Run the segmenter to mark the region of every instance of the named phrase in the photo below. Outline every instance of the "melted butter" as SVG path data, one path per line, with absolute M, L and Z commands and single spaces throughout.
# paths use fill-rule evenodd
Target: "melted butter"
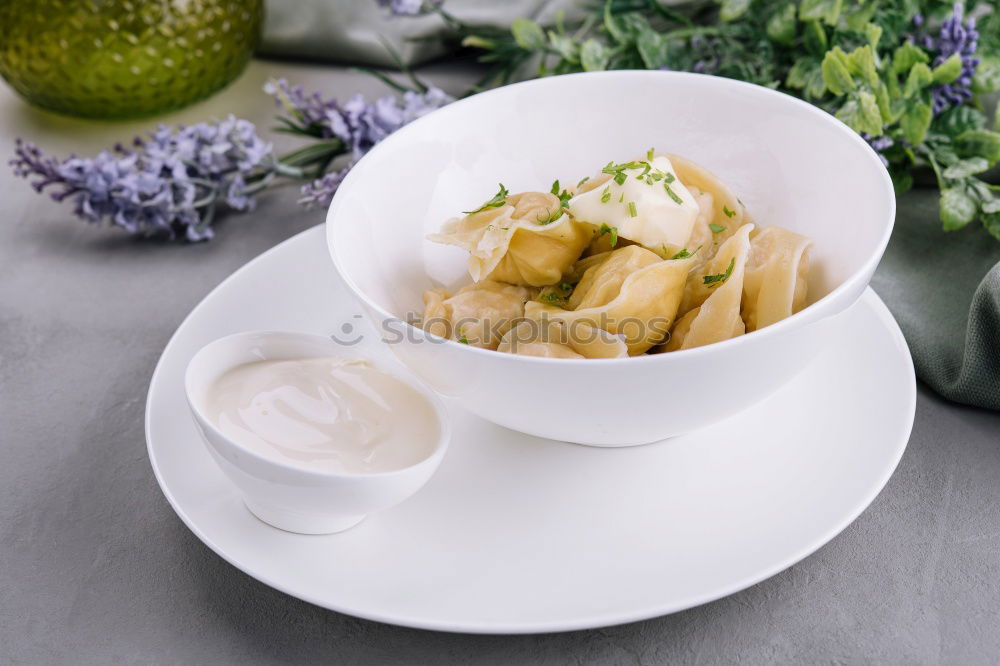
M 266 360 L 239 365 L 220 376 L 209 388 L 206 399 L 206 414 L 223 434 L 262 455 L 308 469 L 329 472 L 367 473 L 398 470 L 418 463 L 432 454 L 440 434 L 436 413 L 425 397 L 409 385 L 360 361 L 348 361 L 331 356 L 287 360 Z

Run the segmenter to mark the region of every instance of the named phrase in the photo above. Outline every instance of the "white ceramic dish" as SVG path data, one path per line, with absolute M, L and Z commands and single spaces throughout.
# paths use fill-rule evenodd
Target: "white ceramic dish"
M 146 416 L 149 457 L 161 489 L 186 525 L 221 557 L 264 583 L 320 606 L 366 618 L 421 628 L 487 633 L 536 632 L 590 628 L 653 617 L 716 599 L 758 582 L 797 562 L 840 532 L 871 502 L 890 476 L 904 450 L 913 419 L 915 383 L 907 348 L 889 312 L 870 291 L 843 318 L 844 332 L 798 376 L 760 405 L 704 430 L 651 446 L 612 450 L 570 446 L 504 430 L 451 405 L 453 443 L 437 474 L 411 499 L 335 536 L 308 537 L 275 530 L 253 517 L 200 441 L 186 408 L 183 386 L 184 367 L 201 346 L 218 337 L 242 330 L 276 328 L 335 334 L 363 354 L 400 366 L 375 337 L 326 257 L 322 228 L 315 228 L 273 249 L 232 276 L 195 308 L 167 345 L 151 381 Z
M 203 412 L 207 390 L 222 374 L 238 365 L 257 361 L 334 356 L 344 358 L 366 358 L 351 348 L 338 344 L 326 336 L 278 331 L 249 331 L 223 337 L 208 344 L 191 358 L 185 374 L 185 394 L 198 431 L 215 461 L 243 496 L 248 508 L 260 519 L 280 529 L 303 534 L 326 534 L 343 531 L 359 523 L 367 514 L 394 506 L 417 492 L 433 475 L 445 454 L 450 436 L 450 422 L 443 404 L 435 394 L 412 380 L 404 380 L 425 398 L 438 418 L 439 437 L 430 456 L 411 466 L 390 472 L 358 474 L 324 472 L 305 469 L 257 453 L 224 435 Z
M 522 433 L 608 447 L 644 443 L 702 428 L 752 405 L 783 385 L 825 347 L 835 343 L 835 318 L 862 295 L 889 239 L 896 204 L 891 181 L 874 152 L 855 132 L 814 106 L 772 90 L 727 79 L 676 72 L 618 71 L 553 77 L 505 87 L 462 100 L 409 125 L 380 143 L 353 168 L 341 186 L 328 213 L 328 244 L 337 269 L 373 321 L 398 340 L 391 349 L 435 390 L 458 399 L 471 412 Z M 790 318 L 756 332 L 715 345 L 675 353 L 596 361 L 534 358 L 495 353 L 435 338 L 413 328 L 400 336 L 401 320 L 421 311 L 423 290 L 468 283 L 465 251 L 425 241 L 446 219 L 492 196 L 501 181 L 512 191 L 547 189 L 555 177 L 573 183 L 609 162 L 641 155 L 650 147 L 684 156 L 712 170 L 743 201 L 759 224 L 785 227 L 814 239 L 809 307 Z

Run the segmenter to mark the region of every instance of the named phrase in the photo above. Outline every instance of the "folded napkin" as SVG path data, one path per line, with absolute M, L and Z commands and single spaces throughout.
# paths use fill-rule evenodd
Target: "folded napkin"
M 909 345 L 918 377 L 946 399 L 1000 411 L 1000 244 L 976 224 L 955 232 L 943 233 L 937 215 L 938 192 L 933 189 L 916 189 L 899 198 L 895 229 L 884 257 L 872 281 L 873 288 L 884 300 L 899 324 Z

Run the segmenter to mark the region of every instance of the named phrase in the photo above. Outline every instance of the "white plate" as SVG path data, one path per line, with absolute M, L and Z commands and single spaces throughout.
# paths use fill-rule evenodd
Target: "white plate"
M 191 312 L 168 344 L 152 377 L 147 403 L 146 433 L 152 466 L 164 494 L 186 525 L 215 552 L 256 579 L 305 601 L 359 617 L 420 628 L 485 633 L 523 633 L 592 628 L 664 615 L 728 595 L 773 575 L 809 555 L 852 522 L 884 486 L 904 451 L 914 418 L 915 384 L 912 362 L 899 329 L 878 297 L 869 290 L 847 314 L 839 341 L 772 398 L 709 429 L 645 447 L 600 450 L 516 434 L 452 407 L 454 441 L 437 475 L 411 501 L 371 517 L 347 533 L 320 537 L 295 535 L 269 527 L 248 512 L 200 442 L 184 401 L 182 378 L 186 363 L 199 347 L 217 337 L 246 329 L 279 329 L 334 333 L 345 339 L 368 332 L 362 348 L 372 355 L 391 356 L 373 336 L 331 267 L 321 227 L 315 227 L 274 248 L 232 275 Z M 726 400 L 725 385 L 704 400 Z

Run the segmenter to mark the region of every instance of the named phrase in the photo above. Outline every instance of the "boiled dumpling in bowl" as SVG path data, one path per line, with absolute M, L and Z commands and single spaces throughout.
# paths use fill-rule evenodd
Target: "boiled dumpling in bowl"
M 766 227 L 751 235 L 751 242 L 743 288 L 742 314 L 748 331 L 753 331 L 781 320 L 801 310 L 805 303 L 807 292 L 807 279 L 809 267 L 809 249 L 812 243 L 808 238 L 778 227 Z
M 668 341 L 661 351 L 674 351 L 707 345 L 744 334 L 745 326 L 741 316 L 741 303 L 748 258 L 750 251 L 750 234 L 755 225 L 746 224 L 722 244 L 715 256 L 705 266 L 699 281 L 708 294 L 700 304 L 683 315 L 677 322 Z
M 553 193 L 529 192 L 509 195 L 501 184 L 501 191 L 482 207 L 460 218 L 453 218 L 444 224 L 441 232 L 427 236 L 433 241 L 457 246 L 469 251 L 468 270 L 474 281 L 491 280 L 529 286 L 543 286 L 555 283 L 580 255 L 594 236 L 592 229 L 577 222 L 563 211 L 561 198 Z
M 692 265 L 692 258 L 665 260 L 652 251 L 633 245 L 583 259 L 586 265 L 579 282 L 565 301 L 565 308 L 555 304 L 559 299 L 549 298 L 546 302 L 530 301 L 525 306 L 525 316 L 534 319 L 548 318 L 566 323 L 581 322 L 609 332 L 623 335 L 630 355 L 641 354 L 663 340 L 673 323 L 689 270 Z
M 551 358 L 574 358 L 578 359 L 617 358 L 627 357 L 628 349 L 622 337 L 594 327 L 580 321 L 569 323 L 548 319 L 543 321 L 537 320 L 523 320 L 506 333 L 501 341 L 497 351 L 515 354 Z
M 427 332 L 474 346 L 496 350 L 502 337 L 524 316 L 524 303 L 535 294 L 533 290 L 526 287 L 487 280 L 462 287 L 453 296 L 443 289 L 432 289 L 424 293 L 424 314 L 421 325 Z

